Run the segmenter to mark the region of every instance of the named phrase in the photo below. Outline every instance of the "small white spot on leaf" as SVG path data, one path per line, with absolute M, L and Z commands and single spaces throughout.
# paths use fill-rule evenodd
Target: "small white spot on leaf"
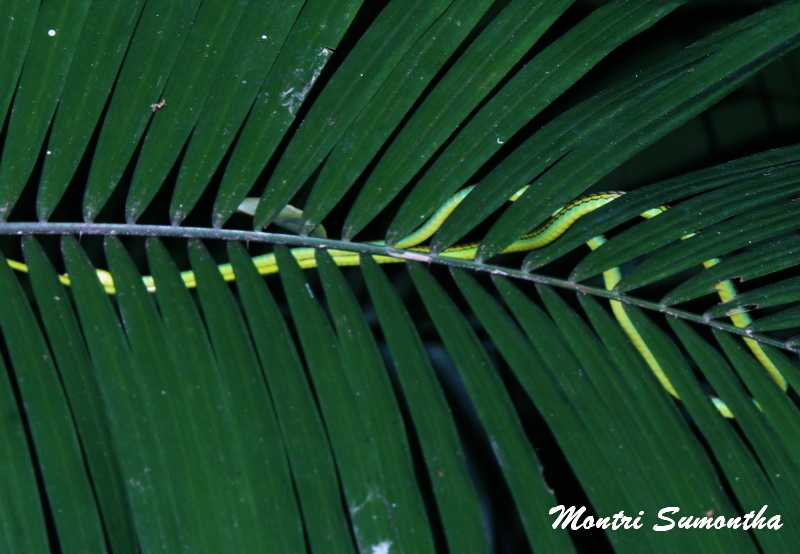
M 391 545 L 392 545 L 392 541 L 383 541 L 376 545 L 371 546 L 372 551 L 371 554 L 389 554 Z

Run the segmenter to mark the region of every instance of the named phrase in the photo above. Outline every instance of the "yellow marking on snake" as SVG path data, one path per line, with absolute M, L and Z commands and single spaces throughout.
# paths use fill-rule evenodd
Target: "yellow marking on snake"
M 502 253 L 521 252 L 542 248 L 558 239 L 579 219 L 621 196 L 625 192 L 603 192 L 580 197 L 558 210 L 543 224 L 505 248 Z M 454 195 L 437 210 L 418 230 L 399 241 L 394 247 L 408 252 L 407 254 L 373 255 L 373 259 L 379 263 L 403 263 L 407 260 L 420 259 L 431 252 L 428 246 L 419 246 L 434 234 L 474 187 L 467 187 Z M 612 311 L 620 325 L 666 391 L 677 399 L 678 395 L 659 363 L 627 314 L 622 303 L 617 300 L 609 300 Z M 758 342 L 745 336 L 744 342 L 778 385 L 785 391 L 787 387 L 785 379 Z M 475 259 L 479 243 L 455 245 L 440 252 L 438 256 L 468 260 Z M 298 247 L 290 251 L 302 269 L 316 268 L 315 247 Z M 328 248 L 328 253 L 338 266 L 355 266 L 360 264 L 360 253 Z M 253 257 L 253 263 L 261 275 L 273 274 L 280 271 L 273 253 Z M 729 279 L 714 286 L 723 303 L 732 299 L 738 294 L 734 285 Z M 604 287 L 612 292 L 622 277 L 619 267 L 614 267 L 603 272 Z M 98 278 L 107 293 L 114 295 L 116 291 L 113 277 L 108 271 L 96 269 Z M 728 315 L 737 328 L 746 328 L 752 321 L 743 310 Z M 194 272 L 185 270 L 180 275 L 188 289 L 198 286 Z M 226 281 L 236 280 L 231 264 L 221 264 L 218 271 Z M 715 406 L 726 417 L 734 417 L 728 407 L 719 398 L 711 398 Z M 593 250 L 605 244 L 605 239 L 601 234 L 586 243 Z M 28 272 L 27 264 L 8 259 L 9 266 L 20 272 Z M 642 213 L 642 217 L 651 218 L 665 211 L 666 207 L 662 206 Z M 155 292 L 156 288 L 152 276 L 142 276 L 148 291 Z M 515 201 L 528 189 L 527 185 L 510 197 L 509 201 Z M 64 274 L 59 276 L 61 282 L 68 287 L 71 283 L 69 276 Z M 720 259 L 714 258 L 703 263 L 706 268 L 718 264 Z M 384 241 L 374 241 L 370 245 L 385 246 Z

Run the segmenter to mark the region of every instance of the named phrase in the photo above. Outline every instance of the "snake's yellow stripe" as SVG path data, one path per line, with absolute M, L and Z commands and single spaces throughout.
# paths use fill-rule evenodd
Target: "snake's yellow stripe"
M 629 338 L 664 388 L 675 398 L 680 398 L 664 372 L 658 360 L 652 353 L 646 343 L 625 311 L 623 304 L 616 300 L 609 300 L 614 315 Z M 786 392 L 787 384 L 784 377 L 757 341 L 744 337 L 744 342 L 777 384 Z M 735 286 L 730 280 L 726 280 L 714 286 L 722 302 L 732 300 L 737 294 Z M 620 281 L 622 277 L 621 272 L 617 266 L 603 272 L 604 284 L 607 290 L 612 291 Z M 728 315 L 735 327 L 746 328 L 752 321 L 744 311 L 738 311 Z M 733 414 L 726 404 L 718 398 L 712 396 L 712 401 L 719 412 L 725 417 L 734 418 Z M 605 237 L 597 236 L 586 243 L 593 250 L 598 248 L 605 243 Z M 668 207 L 662 206 L 642 213 L 642 217 L 651 218 L 665 211 Z M 705 268 L 709 268 L 721 262 L 718 258 L 714 258 L 703 263 Z M 688 234 L 683 239 L 691 238 L 694 234 Z
M 507 247 L 503 253 L 528 251 L 544 247 L 558 239 L 580 218 L 621 196 L 624 192 L 603 192 L 582 197 L 568 204 L 554 213 L 546 222 Z M 473 187 L 468 187 L 458 192 L 439 208 L 429 220 L 415 232 L 399 241 L 394 247 L 418 253 L 430 253 L 429 248 L 421 245 L 437 231 L 453 211 L 471 191 Z M 677 393 L 657 360 L 626 313 L 623 304 L 616 300 L 610 300 L 611 309 L 620 325 L 666 391 L 678 399 Z M 749 338 L 744 338 L 745 344 L 783 390 L 787 388 L 786 381 L 758 342 Z M 439 253 L 440 256 L 469 260 L 474 259 L 480 243 L 473 243 L 453 246 Z M 301 247 L 290 250 L 300 267 L 305 269 L 316 267 L 315 248 Z M 338 266 L 354 266 L 360 264 L 360 253 L 342 250 L 326 250 Z M 280 271 L 273 253 L 253 257 L 253 262 L 260 274 L 265 275 Z M 733 299 L 738 294 L 731 280 L 725 280 L 715 287 L 722 302 Z M 603 272 L 604 283 L 606 290 L 613 290 L 622 278 L 619 268 L 615 267 Z M 108 271 L 97 269 L 97 275 L 107 293 L 112 294 L 116 292 L 113 278 Z M 746 328 L 751 322 L 749 316 L 741 310 L 729 315 L 735 327 Z M 236 278 L 231 264 L 220 264 L 219 270 L 225 281 L 232 281 Z M 180 274 L 185 286 L 192 288 L 197 286 L 195 274 L 191 271 L 185 271 Z M 374 255 L 374 259 L 380 263 L 405 263 L 404 258 L 394 256 Z M 733 417 L 727 406 L 719 399 L 712 398 L 718 410 L 727 417 Z M 27 264 L 8 259 L 9 266 L 20 272 L 28 272 Z M 599 248 L 605 241 L 605 237 L 597 236 L 587 243 L 591 249 Z M 663 206 L 642 213 L 643 218 L 653 217 L 668 209 Z M 144 276 L 143 281 L 150 293 L 156 291 L 152 276 Z M 65 274 L 59 276 L 63 285 L 70 285 L 70 277 Z M 515 202 L 528 187 L 524 187 L 509 199 Z M 710 267 L 720 262 L 717 258 L 704 262 L 705 267 Z M 369 244 L 381 246 L 385 243 L 380 241 Z

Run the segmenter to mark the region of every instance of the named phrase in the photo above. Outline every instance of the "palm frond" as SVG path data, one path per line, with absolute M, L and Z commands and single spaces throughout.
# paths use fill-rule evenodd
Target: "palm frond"
M 607 551 L 787 552 L 800 541 L 798 479 L 798 227 L 797 92 L 784 74 L 796 75 L 800 1 L 774 2 L 767 6 L 705 0 L 520 1 L 450 0 L 123 3 L 9 2 L 0 46 L 0 229 L 2 250 L 17 272 L 0 255 L 0 399 L 5 407 L 1 516 L 3 551 L 367 552 L 576 552 L 598 543 Z M 634 189 L 574 223 L 562 237 L 538 251 L 501 257 L 497 254 L 574 198 L 603 189 Z M 657 530 L 659 511 L 675 506 L 682 515 L 717 522 L 763 509 L 781 530 Z M 430 251 L 393 249 L 458 190 L 476 185 L 430 239 Z M 607 305 L 618 301 L 681 399 L 670 397 Z M 742 339 L 758 342 L 789 383 L 788 394 L 776 385 Z M 621 512 L 642 524 L 635 531 L 579 525 Z M 436 255 L 475 236 L 481 241 L 475 261 Z M 250 259 L 253 253 L 274 252 L 279 275 L 263 277 Z M 315 247 L 314 270 L 303 271 L 288 246 Z M 556 525 L 560 507 L 587 507 L 573 524 Z M 335 250 L 360 253 L 358 267 L 338 268 Z M 600 277 L 617 266 L 623 274 L 609 291 Z M 710 398 L 721 397 L 736 419 L 721 418 Z M 291 236 L 261 231 L 276 221 L 299 233 Z M 97 267 L 114 277 L 113 296 L 98 281 Z M 733 298 L 718 298 L 721 282 L 739 288 Z M 249 195 L 252 221 L 234 212 Z M 591 252 L 585 245 L 600 235 L 607 241 Z M 156 292 L 149 291 L 141 276 L 151 271 Z M 409 261 L 405 266 L 380 266 L 377 261 Z M 746 325 L 728 319 L 746 311 Z M 737 137 L 752 126 L 751 143 Z

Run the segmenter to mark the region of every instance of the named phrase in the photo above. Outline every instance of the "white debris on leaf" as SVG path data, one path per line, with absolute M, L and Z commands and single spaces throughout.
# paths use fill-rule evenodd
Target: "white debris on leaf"
M 389 554 L 391 545 L 392 545 L 392 541 L 383 541 L 378 544 L 371 547 L 372 551 L 371 554 Z
M 298 90 L 293 86 L 281 93 L 281 105 L 287 108 L 292 116 L 296 115 L 297 111 L 318 78 L 327 62 L 328 58 L 333 51 L 325 47 L 320 50 L 315 61 L 310 79 L 301 86 L 303 87 Z M 294 75 L 301 77 L 308 71 L 304 68 L 298 68 L 294 70 Z

